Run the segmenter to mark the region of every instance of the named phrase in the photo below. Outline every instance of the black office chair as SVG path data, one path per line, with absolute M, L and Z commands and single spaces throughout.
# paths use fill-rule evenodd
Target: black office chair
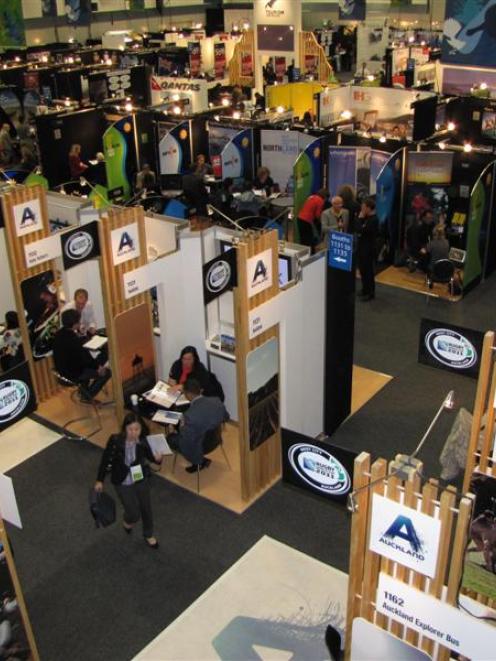
M 454 276 L 455 268 L 453 263 L 448 259 L 436 260 L 430 267 L 426 275 L 426 282 L 429 288 L 432 289 L 435 282 L 443 284 L 448 284 L 449 293 L 453 296 L 454 286 Z
M 220 447 L 229 470 L 232 470 L 230 464 L 230 463 L 224 448 L 222 434 L 222 425 L 219 425 L 217 428 L 207 431 L 203 440 L 203 453 L 205 457 L 210 454 L 219 447 Z M 197 493 L 200 494 L 200 467 L 197 465 Z M 174 452 L 174 457 L 172 469 L 173 474 L 175 470 L 178 452 Z
M 84 384 L 76 382 L 62 375 L 56 370 L 52 368 L 52 372 L 60 385 L 65 388 L 72 389 L 71 396 L 71 400 L 76 403 L 82 404 L 85 399 L 84 403 L 92 408 L 96 416 L 98 423 L 98 427 L 84 436 L 78 435 L 69 430 L 69 426 L 81 421 L 93 420 L 93 416 L 89 415 L 79 417 L 68 420 L 62 427 L 63 430 L 68 432 L 71 436 L 81 440 L 89 438 L 102 430 L 102 425 L 100 415 L 97 404 L 85 388 Z

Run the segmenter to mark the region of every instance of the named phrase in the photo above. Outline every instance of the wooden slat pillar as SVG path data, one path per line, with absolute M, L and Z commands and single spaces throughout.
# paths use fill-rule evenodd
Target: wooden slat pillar
M 249 352 L 273 338 L 279 338 L 279 326 L 274 326 L 250 341 L 248 327 L 249 311 L 277 296 L 279 292 L 278 267 L 278 248 L 277 233 L 273 230 L 258 236 L 249 237 L 238 244 L 237 255 L 238 285 L 234 292 L 234 303 L 236 338 L 236 363 L 238 394 L 238 410 L 241 478 L 241 495 L 243 499 L 250 499 L 281 475 L 281 443 L 280 426 L 275 434 L 254 450 L 250 451 L 249 434 L 249 422 L 246 359 Z M 273 282 L 272 286 L 250 298 L 248 297 L 247 282 L 247 259 L 268 249 L 272 250 L 272 264 Z
M 21 287 L 23 281 L 48 270 L 52 270 L 57 281 L 55 263 L 51 260 L 30 268 L 26 267 L 25 253 L 24 248 L 31 243 L 50 236 L 46 196 L 45 190 L 39 185 L 30 187 L 16 186 L 2 196 L 7 250 L 12 278 L 13 287 L 25 355 L 28 362 L 38 402 L 44 401 L 57 392 L 59 388 L 58 384 L 52 373 L 53 361 L 51 356 L 35 361 L 32 354 L 24 309 Z M 40 204 L 41 212 L 41 228 L 23 236 L 17 236 L 14 215 L 14 205 L 37 200 Z
M 106 326 L 109 343 L 109 356 L 112 372 L 113 393 L 116 404 L 116 414 L 119 424 L 122 420 L 124 415 L 124 404 L 118 346 L 115 320 L 118 315 L 139 305 L 146 303 L 148 319 L 144 321 L 143 328 L 146 333 L 152 328 L 151 321 L 151 309 L 150 296 L 148 292 L 137 295 L 129 299 L 125 299 L 124 294 L 123 278 L 124 274 L 146 264 L 147 260 L 147 253 L 144 214 L 143 207 L 109 209 L 108 213 L 99 224 L 99 231 L 101 251 L 101 262 L 102 286 Z M 112 243 L 111 236 L 113 230 L 123 227 L 132 223 L 137 223 L 140 248 L 139 256 L 117 265 L 113 264 Z
M 496 384 L 494 352 L 496 345 L 494 331 L 487 331 L 484 338 L 473 416 L 471 433 L 467 453 L 467 459 L 463 487 L 464 493 L 469 490 L 471 477 L 476 464 L 487 467 L 490 454 L 492 454 L 492 440 L 489 436 L 489 432 L 493 430 L 495 411 L 493 407 L 494 395 L 491 401 L 490 391 L 494 392 Z M 479 454 L 478 443 L 483 417 L 486 412 L 488 413 L 488 424 L 486 425 L 485 440 Z M 491 381 L 494 386 L 491 388 Z

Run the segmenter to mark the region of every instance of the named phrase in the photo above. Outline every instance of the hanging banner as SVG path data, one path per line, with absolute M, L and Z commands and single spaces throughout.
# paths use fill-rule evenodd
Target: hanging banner
M 187 174 L 192 160 L 190 134 L 190 125 L 188 120 L 175 125 L 170 123 L 159 122 L 159 163 L 160 173 L 164 175 L 181 174 Z
M 226 144 L 221 154 L 221 170 L 223 179 L 229 177 L 235 179 L 243 178 L 249 180 L 253 178 L 252 149 L 252 129 L 247 129 L 236 134 L 231 141 Z
M 122 227 L 117 228 L 111 231 L 112 258 L 114 266 L 125 262 L 140 256 L 140 243 L 139 238 L 138 223 L 135 222 Z
M 283 82 L 286 71 L 286 57 L 276 56 L 275 59 L 275 73 L 277 82 Z
M 195 77 L 199 76 L 201 68 L 201 50 L 200 45 L 196 42 L 188 42 L 189 63 L 190 73 L 191 77 Z
M 321 139 L 319 138 L 310 143 L 298 157 L 294 166 L 294 186 L 295 190 L 294 197 L 294 214 L 297 219 L 299 212 L 307 198 L 322 187 Z
M 29 367 L 26 361 L 2 374 L 0 381 L 0 431 L 2 431 L 11 425 L 14 424 L 34 411 L 37 406 L 35 393 L 30 374 Z
M 91 0 L 65 0 L 65 4 L 64 8 L 68 23 L 72 25 L 77 25 L 81 26 L 90 24 L 91 12 Z
M 213 169 L 213 174 L 217 177 L 222 177 L 222 165 L 221 154 L 225 147 L 234 137 L 238 132 L 238 130 L 234 128 L 221 126 L 213 122 L 209 122 L 208 127 L 209 159 Z
M 443 63 L 459 64 L 465 66 L 480 66 L 495 67 L 494 53 L 496 46 L 496 32 L 494 28 L 495 15 L 494 0 L 446 0 L 445 15 L 441 53 L 441 58 Z
M 214 300 L 225 292 L 230 290 L 237 285 L 237 254 L 235 248 L 231 248 L 203 265 L 203 292 L 205 305 Z
M 132 141 L 133 135 L 133 131 L 132 118 L 129 116 L 119 120 L 107 129 L 103 135 L 103 147 L 104 151 L 108 193 L 112 200 L 121 197 L 126 199 L 130 196 L 131 190 L 131 186 L 127 172 L 130 159 L 131 150 L 135 148 Z
M 366 17 L 366 0 L 339 0 L 339 21 L 348 21 L 352 20 L 363 21 Z
M 42 16 L 45 17 L 57 17 L 57 0 L 41 0 Z
M 71 231 L 65 232 L 60 236 L 64 269 L 67 270 L 88 260 L 96 258 L 100 255 L 100 250 L 98 230 L 98 221 L 93 221 Z
M 474 378 L 478 377 L 480 361 L 484 336 L 483 332 L 423 318 L 421 321 L 419 338 L 418 361 L 423 364 Z
M 25 34 L 24 20 L 22 8 L 22 0 L 1 0 L 0 5 L 0 49 L 22 47 L 26 45 Z
M 214 46 L 214 63 L 215 79 L 222 79 L 225 77 L 226 65 L 226 47 L 224 43 L 216 43 Z
M 468 285 L 477 283 L 482 275 L 483 262 L 484 258 L 485 240 L 487 240 L 487 226 L 491 203 L 491 187 L 490 183 L 486 183 L 485 178 L 480 178 L 477 182 L 472 191 L 470 198 L 470 202 L 466 243 L 466 257 L 463 272 L 463 286 L 465 290 Z
M 370 178 L 369 191 L 370 195 L 376 195 L 377 181 L 381 171 L 388 161 L 391 155 L 390 153 L 372 149 L 371 153 L 370 162 Z
M 342 185 L 350 185 L 355 188 L 356 184 L 356 147 L 330 147 L 328 157 L 328 187 L 331 198 L 336 195 Z

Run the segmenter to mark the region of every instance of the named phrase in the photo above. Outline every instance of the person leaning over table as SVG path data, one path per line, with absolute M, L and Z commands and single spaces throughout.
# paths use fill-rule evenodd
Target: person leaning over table
M 163 456 L 153 454 L 147 440 L 147 427 L 138 415 L 131 412 L 125 416 L 120 433 L 111 435 L 103 452 L 97 475 L 97 480 L 94 487 L 95 491 L 102 492 L 106 474 L 110 472 L 112 482 L 118 497 L 124 507 L 123 527 L 127 535 L 131 533 L 134 525 L 141 517 L 145 542 L 149 548 L 158 549 L 159 544 L 154 535 L 153 516 L 151 503 L 149 478 L 151 474 L 148 462 L 160 464 Z
M 204 450 L 209 451 L 204 446 L 204 440 L 207 433 L 212 432 L 229 419 L 229 415 L 224 405 L 218 397 L 210 397 L 202 395 L 202 388 L 200 382 L 194 378 L 189 377 L 184 384 L 184 394 L 190 403 L 189 408 L 184 414 L 179 426 L 179 430 L 174 429 L 167 437 L 168 444 L 172 450 L 179 452 L 192 464 L 185 469 L 189 474 L 207 468 L 212 462 L 204 456 Z
M 173 364 L 169 373 L 168 383 L 173 391 L 183 391 L 184 384 L 188 378 L 192 378 L 198 381 L 203 389 L 208 388 L 209 382 L 209 372 L 200 360 L 197 350 L 194 346 L 187 346 L 182 349 L 179 358 Z
M 83 288 L 77 288 L 74 293 L 74 300 L 69 302 L 64 306 L 64 310 L 75 309 L 80 313 L 80 322 L 78 331 L 80 335 L 87 335 L 91 336 L 95 334 L 97 329 L 96 317 L 92 303 L 89 300 L 89 295 L 87 290 Z
M 297 222 L 300 238 L 300 243 L 307 246 L 311 247 L 312 255 L 315 251 L 315 247 L 320 241 L 321 226 L 320 221 L 321 216 L 328 194 L 326 189 L 322 188 L 307 198 L 299 212 Z

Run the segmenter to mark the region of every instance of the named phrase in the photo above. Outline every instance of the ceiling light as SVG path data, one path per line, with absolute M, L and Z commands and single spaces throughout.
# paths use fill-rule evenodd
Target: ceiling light
M 454 131 L 456 127 L 455 123 L 451 121 L 449 121 L 447 125 L 447 129 L 450 131 Z
M 352 118 L 352 112 L 349 110 L 343 110 L 340 115 L 342 119 L 348 120 Z
M 469 143 L 464 143 L 463 149 L 465 153 L 470 153 L 472 150 L 473 149 L 471 144 Z

